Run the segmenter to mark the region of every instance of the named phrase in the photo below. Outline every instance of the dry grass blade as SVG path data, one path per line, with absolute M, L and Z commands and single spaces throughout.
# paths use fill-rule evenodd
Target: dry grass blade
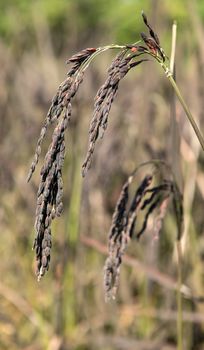
M 177 291 L 178 286 L 176 280 L 174 280 L 169 276 L 159 271 L 152 266 L 148 266 L 142 262 L 141 262 L 134 257 L 134 258 L 125 254 L 123 258 L 125 264 L 129 266 L 137 269 L 143 272 L 152 280 L 155 281 L 166 288 Z M 160 225 L 164 219 L 169 203 L 169 198 L 163 201 L 159 209 L 158 216 L 156 216 L 153 230 L 154 234 L 154 238 L 157 238 L 159 233 L 161 229 Z M 89 247 L 90 247 L 103 254 L 103 255 L 107 255 L 108 253 L 107 247 L 98 241 L 91 238 L 87 236 L 82 235 L 80 238 L 82 243 Z M 196 303 L 204 303 L 204 297 L 200 296 L 194 295 L 190 288 L 187 285 L 183 284 L 181 286 L 181 292 L 185 298 L 191 300 Z

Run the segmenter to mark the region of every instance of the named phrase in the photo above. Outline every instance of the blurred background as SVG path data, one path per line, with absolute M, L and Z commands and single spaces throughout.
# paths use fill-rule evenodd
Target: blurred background
M 172 24 L 175 19 L 178 25 L 176 60 L 177 82 L 200 126 L 204 131 L 204 1 L 142 0 L 0 0 L 0 144 L 0 229 L 1 237 L 0 254 L 1 258 L 0 271 L 0 349 L 48 350 L 89 350 L 97 348 L 102 350 L 165 349 L 176 349 L 176 293 L 175 289 L 177 274 L 175 250 L 175 222 L 171 213 L 167 215 L 159 240 L 154 240 L 149 228 L 139 244 L 133 241 L 127 251 L 129 258 L 122 266 L 119 290 L 116 301 L 105 304 L 103 286 L 103 270 L 111 218 L 118 195 L 126 178 L 138 164 L 153 158 L 165 159 L 173 168 L 184 194 L 185 228 L 182 241 L 183 253 L 183 282 L 190 287 L 195 295 L 204 296 L 204 223 L 203 208 L 204 186 L 204 157 L 180 105 L 176 101 L 176 115 L 179 127 L 180 137 L 171 117 L 173 101 L 171 88 L 160 67 L 153 62 L 146 63 L 133 70 L 122 82 L 116 99 L 111 110 L 108 129 L 103 138 L 97 145 L 92 166 L 85 179 L 81 179 L 81 167 L 87 148 L 89 123 L 91 118 L 95 93 L 104 81 L 113 55 L 110 51 L 97 58 L 87 71 L 84 81 L 73 104 L 73 115 L 67 135 L 67 152 L 63 175 L 64 183 L 64 211 L 62 216 L 53 223 L 53 243 L 50 270 L 41 281 L 37 282 L 34 270 L 35 257 L 33 251 L 35 208 L 40 166 L 51 139 L 51 129 L 44 143 L 40 163 L 30 184 L 26 184 L 26 178 L 43 121 L 59 83 L 66 77 L 67 68 L 65 62 L 71 55 L 86 47 L 96 47 L 113 43 L 123 44 L 137 42 L 141 31 L 145 31 L 141 16 L 142 8 L 160 37 L 161 45 L 170 57 Z M 184 298 L 184 315 L 185 349 L 204 349 L 204 305 Z

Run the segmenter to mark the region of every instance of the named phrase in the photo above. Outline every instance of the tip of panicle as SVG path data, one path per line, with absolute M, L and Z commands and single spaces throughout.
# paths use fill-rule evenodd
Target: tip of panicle
M 146 16 L 143 9 L 141 12 L 142 17 L 146 19 Z
M 147 21 L 147 17 L 144 12 L 143 9 L 141 13 L 141 14 L 143 18 L 144 23 L 147 25 L 148 25 Z

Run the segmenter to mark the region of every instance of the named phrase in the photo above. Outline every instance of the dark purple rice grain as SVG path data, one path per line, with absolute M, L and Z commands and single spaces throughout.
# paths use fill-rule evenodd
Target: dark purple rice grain
M 126 48 L 116 56 L 108 70 L 108 76 L 105 82 L 102 86 L 98 91 L 95 100 L 93 117 L 92 118 L 89 131 L 89 144 L 88 149 L 85 160 L 82 166 L 82 175 L 84 176 L 90 167 L 95 147 L 96 142 L 100 134 L 100 129 L 102 129 L 101 137 L 102 137 L 107 127 L 108 122 L 108 118 L 112 104 L 116 95 L 120 82 L 128 72 L 132 68 L 142 63 L 145 59 L 135 62 L 131 62 L 132 59 L 138 56 L 138 54 L 134 54 L 124 57 L 127 51 Z
M 129 186 L 135 175 L 132 175 L 124 185 L 121 192 L 113 215 L 111 228 L 109 235 L 109 255 L 106 261 L 104 269 L 104 280 L 105 298 L 108 300 L 115 297 L 119 282 L 120 268 L 122 261 L 122 257 L 129 242 L 134 235 L 138 240 L 146 229 L 149 217 L 157 209 L 160 211 L 156 218 L 154 229 L 154 235 L 158 236 L 162 226 L 162 222 L 165 216 L 170 195 L 172 196 L 174 208 L 176 216 L 178 232 L 177 239 L 180 239 L 183 228 L 183 211 L 182 196 L 178 188 L 173 180 L 160 179 L 161 184 L 155 187 L 149 188 L 153 180 L 153 175 L 147 175 L 136 190 L 129 209 L 127 211 Z M 146 211 L 140 231 L 134 234 L 136 222 L 139 213 L 146 209 Z M 145 197 L 148 193 L 152 194 L 146 199 Z

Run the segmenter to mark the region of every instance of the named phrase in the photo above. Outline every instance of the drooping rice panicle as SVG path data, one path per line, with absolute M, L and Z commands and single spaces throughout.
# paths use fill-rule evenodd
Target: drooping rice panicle
M 82 175 L 85 176 L 86 172 L 90 167 L 95 146 L 97 140 L 101 132 L 101 138 L 107 127 L 108 122 L 108 118 L 112 104 L 117 93 L 120 81 L 123 79 L 130 69 L 138 65 L 147 60 L 148 59 L 143 59 L 132 63 L 132 60 L 141 55 L 137 53 L 131 54 L 125 57 L 127 50 L 121 51 L 112 62 L 110 67 L 108 70 L 108 76 L 105 82 L 102 86 L 98 91 L 95 100 L 93 116 L 90 124 L 89 135 L 89 144 L 88 149 L 85 160 L 82 166 Z
M 153 237 L 155 238 L 159 236 L 164 218 L 165 217 L 170 197 L 172 199 L 176 216 L 178 235 L 179 238 L 183 228 L 183 210 L 182 197 L 174 180 L 171 174 L 164 174 L 159 164 L 156 164 L 157 171 L 154 172 L 145 176 L 136 190 L 131 203 L 128 206 L 129 190 L 130 185 L 135 177 L 136 171 L 132 174 L 124 185 L 121 192 L 113 215 L 111 227 L 109 235 L 109 255 L 105 262 L 104 273 L 104 282 L 105 296 L 106 300 L 114 299 L 118 288 L 121 263 L 122 263 L 122 258 L 126 248 L 131 239 L 135 237 L 139 239 L 146 229 L 149 217 L 153 212 L 157 211 L 153 228 Z M 138 231 L 137 224 L 137 220 L 144 210 L 145 212 L 141 228 Z M 157 179 L 160 183 L 156 186 L 151 187 L 153 180 L 156 180 L 156 175 L 159 171 L 159 176 Z M 168 176 L 169 178 L 163 177 Z
M 34 244 L 34 248 L 36 252 L 37 267 L 36 272 L 39 280 L 49 268 L 51 245 L 51 223 L 55 216 L 60 216 L 62 212 L 63 206 L 62 202 L 63 192 L 62 167 L 63 167 L 65 152 L 65 132 L 71 117 L 72 109 L 71 101 L 76 94 L 83 80 L 84 70 L 79 70 L 82 64 L 96 49 L 87 49 L 75 55 L 70 59 L 70 63 L 78 64 L 77 70 L 72 67 L 68 74 L 67 78 L 59 87 L 57 93 L 53 99 L 49 110 L 37 144 L 36 152 L 29 174 L 28 179 L 29 181 L 35 169 L 40 154 L 42 142 L 48 127 L 52 122 L 56 121 L 57 123 L 52 136 L 52 141 L 46 154 L 43 165 L 41 169 L 41 179 L 39 185 L 37 197 L 36 221 L 35 224 L 36 236 Z

